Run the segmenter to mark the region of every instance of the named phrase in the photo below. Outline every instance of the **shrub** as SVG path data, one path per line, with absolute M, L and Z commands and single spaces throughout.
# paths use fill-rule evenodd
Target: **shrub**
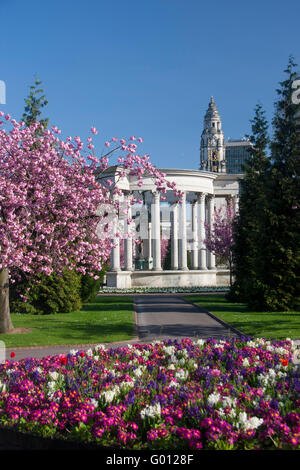
M 90 276 L 86 274 L 87 275 L 82 275 L 81 280 L 81 292 L 80 292 L 82 303 L 86 303 L 93 300 L 99 291 L 101 285 L 106 272 L 106 269 L 104 269 L 96 274 L 100 277 L 96 280 Z
M 32 314 L 45 314 L 68 313 L 76 310 L 80 310 L 82 306 L 81 295 L 81 275 L 74 271 L 65 270 L 62 276 L 53 273 L 49 276 L 43 275 L 39 275 L 30 280 L 22 279 L 18 284 L 13 286 L 10 297 L 11 309 L 14 312 Z

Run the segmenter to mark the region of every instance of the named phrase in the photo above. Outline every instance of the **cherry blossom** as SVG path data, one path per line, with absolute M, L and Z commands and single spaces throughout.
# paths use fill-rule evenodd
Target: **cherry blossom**
M 60 274 L 66 268 L 86 274 L 95 275 L 109 259 L 112 246 L 110 224 L 108 213 L 98 209 L 107 205 L 114 214 L 118 215 L 120 200 L 123 194 L 118 185 L 119 180 L 128 173 L 137 177 L 139 186 L 142 186 L 142 179 L 146 173 L 153 178 L 158 191 L 165 193 L 167 188 L 176 191 L 175 186 L 165 180 L 164 176 L 149 162 L 149 155 L 140 156 L 137 152 L 137 145 L 133 143 L 123 149 L 115 137 L 110 140 L 116 145 L 106 155 L 96 156 L 92 142 L 92 136 L 88 138 L 87 149 L 79 136 L 67 137 L 65 141 L 56 136 L 62 132 L 55 126 L 46 131 L 38 121 L 27 128 L 24 123 L 13 120 L 10 115 L 6 114 L 4 124 L 0 124 L 0 333 L 12 329 L 12 325 L 9 319 L 8 290 L 8 280 L 14 280 L 16 272 L 20 271 L 28 276 L 39 273 L 49 275 L 53 272 Z M 109 159 L 115 151 L 125 152 L 118 160 L 118 170 L 113 180 L 108 181 L 109 187 L 105 183 L 105 174 L 110 164 Z M 132 196 L 127 205 L 133 205 L 136 201 Z M 91 127 L 91 133 L 95 135 L 97 131 L 95 127 Z M 112 145 L 107 141 L 106 146 Z

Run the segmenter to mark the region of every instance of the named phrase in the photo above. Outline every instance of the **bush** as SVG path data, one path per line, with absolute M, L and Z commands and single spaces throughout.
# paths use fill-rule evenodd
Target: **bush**
M 235 281 L 228 292 L 225 295 L 226 300 L 227 300 L 230 302 L 246 302 L 245 297 L 243 294 L 243 290 L 241 285 L 236 281 Z
M 80 310 L 82 306 L 81 293 L 81 275 L 74 271 L 65 270 L 61 277 L 54 273 L 49 276 L 43 275 L 39 275 L 29 281 L 24 278 L 18 283 L 13 285 L 10 291 L 10 296 L 11 310 L 14 312 L 30 314 L 47 314 L 68 313 L 76 310 Z
M 80 293 L 82 302 L 85 303 L 92 301 L 95 297 L 99 291 L 101 285 L 106 272 L 106 268 L 96 274 L 100 277 L 96 280 L 90 276 L 86 274 L 87 275 L 82 275 L 81 280 L 81 291 Z

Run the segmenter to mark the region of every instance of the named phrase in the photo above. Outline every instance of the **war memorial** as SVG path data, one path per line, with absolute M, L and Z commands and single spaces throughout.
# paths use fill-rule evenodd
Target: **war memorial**
M 176 188 L 183 193 L 182 203 L 178 202 L 172 190 L 167 191 L 162 199 L 150 177 L 144 177 L 142 190 L 136 176 L 125 175 L 117 184 L 122 189 L 125 198 L 133 194 L 139 203 L 132 207 L 129 215 L 134 221 L 125 230 L 135 230 L 135 239 L 140 240 L 137 245 L 132 238 L 119 239 L 115 238 L 111 256 L 110 270 L 107 274 L 107 286 L 116 288 L 147 287 L 181 287 L 204 286 L 223 286 L 229 284 L 229 271 L 226 265 L 217 265 L 214 254 L 207 250 L 203 241 L 205 237 L 205 223 L 213 224 L 214 208 L 218 209 L 232 203 L 234 210 L 238 212 L 239 188 L 239 181 L 243 177 L 243 173 L 230 173 L 226 171 L 225 144 L 221 120 L 215 101 L 212 96 L 204 118 L 204 127 L 201 138 L 199 169 L 159 169 L 168 181 L 176 183 Z M 169 239 L 171 254 L 171 269 L 163 269 L 162 256 L 162 244 Z M 105 179 L 117 180 L 118 166 L 110 168 L 105 175 Z

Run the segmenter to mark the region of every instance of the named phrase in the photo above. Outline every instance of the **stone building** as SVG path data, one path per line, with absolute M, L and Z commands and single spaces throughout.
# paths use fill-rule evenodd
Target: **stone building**
M 143 203 L 132 207 L 130 216 L 134 219 L 131 227 L 124 227 L 125 231 L 134 228 L 135 238 L 139 240 L 138 246 L 132 238 L 119 239 L 115 237 L 111 257 L 111 266 L 107 276 L 107 287 L 127 288 L 138 286 L 164 287 L 201 286 L 223 286 L 229 284 L 229 272 L 226 266 L 216 266 L 215 256 L 207 250 L 203 242 L 205 235 L 205 223 L 213 224 L 214 207 L 219 208 L 232 202 L 236 212 L 238 208 L 239 182 L 243 174 L 230 174 L 226 172 L 225 145 L 220 116 L 212 97 L 204 119 L 204 129 L 201 137 L 200 160 L 200 169 L 159 169 L 166 175 L 165 179 L 176 184 L 176 188 L 184 193 L 183 203 L 179 204 L 172 190 L 165 193 L 166 200 L 162 202 L 152 179 L 148 176 L 144 177 L 142 187 L 138 186 L 137 177 L 128 174 L 118 181 L 118 186 L 123 190 L 124 198 L 132 194 Z M 171 253 L 171 269 L 163 270 L 162 255 L 162 242 L 169 238 Z M 118 172 L 118 167 L 110 167 L 102 177 L 114 180 Z

